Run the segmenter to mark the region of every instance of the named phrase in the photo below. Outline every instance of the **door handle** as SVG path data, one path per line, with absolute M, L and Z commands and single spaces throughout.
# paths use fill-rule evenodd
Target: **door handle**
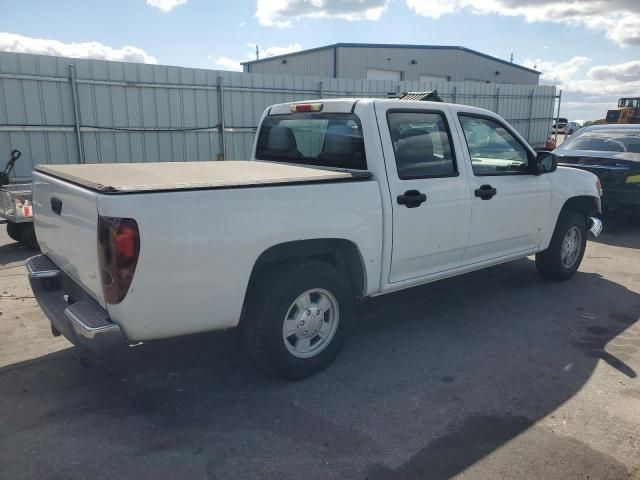
M 497 189 L 492 187 L 491 185 L 486 184 L 481 186 L 475 190 L 475 196 L 480 198 L 483 200 L 488 200 L 490 199 L 497 194 Z
M 404 205 L 408 208 L 415 208 L 419 206 L 427 200 L 427 196 L 417 190 L 408 190 L 403 194 L 397 196 L 397 204 Z
M 52 211 L 57 215 L 61 215 L 62 205 L 62 201 L 59 199 L 55 197 L 51 197 L 50 202 Z

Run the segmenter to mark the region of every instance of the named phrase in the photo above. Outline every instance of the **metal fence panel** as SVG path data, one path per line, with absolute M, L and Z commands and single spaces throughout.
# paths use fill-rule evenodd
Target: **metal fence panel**
M 178 161 L 198 161 L 248 158 L 251 152 L 255 128 L 265 108 L 276 103 L 318 98 L 373 97 L 383 98 L 407 91 L 437 90 L 444 101 L 477 106 L 497 112 L 511 123 L 533 144 L 544 143 L 552 120 L 556 89 L 544 86 L 484 84 L 475 82 L 406 81 L 402 82 L 257 74 L 57 57 L 0 52 L 0 163 L 14 147 L 24 152 L 13 173 L 16 180 L 28 179 L 34 166 L 40 164 Z

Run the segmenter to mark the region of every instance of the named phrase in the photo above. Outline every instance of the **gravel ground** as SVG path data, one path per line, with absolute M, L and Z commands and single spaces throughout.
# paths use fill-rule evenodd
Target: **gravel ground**
M 236 345 L 234 331 L 153 342 L 129 349 L 105 366 L 83 366 L 74 359 L 68 341 L 50 335 L 49 324 L 33 299 L 22 264 L 31 252 L 0 235 L 0 478 L 15 479 L 205 479 L 442 479 L 447 478 L 640 479 L 640 226 L 630 226 L 623 220 L 608 220 L 604 235 L 590 244 L 579 273 L 567 283 L 545 283 L 538 278 L 531 258 L 369 301 L 361 307 L 357 331 L 338 360 L 325 373 L 291 384 L 260 375 Z

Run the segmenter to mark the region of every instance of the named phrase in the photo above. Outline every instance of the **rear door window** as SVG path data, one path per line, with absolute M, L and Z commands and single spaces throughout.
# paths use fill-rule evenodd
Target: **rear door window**
M 298 164 L 346 169 L 367 170 L 362 130 L 359 119 L 354 114 L 332 113 L 296 113 L 288 115 L 273 115 L 265 118 L 260 129 L 256 151 L 256 159 Z
M 435 112 L 405 111 L 389 111 L 388 116 L 389 129 L 394 150 L 398 177 L 402 179 L 408 179 L 453 176 L 457 175 L 457 171 L 448 129 L 442 113 Z

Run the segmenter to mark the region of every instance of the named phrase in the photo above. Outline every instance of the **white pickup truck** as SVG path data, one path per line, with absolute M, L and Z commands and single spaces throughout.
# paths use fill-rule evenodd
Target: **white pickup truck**
M 583 258 L 588 232 L 599 235 L 600 185 L 593 173 L 558 166 L 552 154 L 537 154 L 509 124 L 490 111 L 454 104 L 371 99 L 338 99 L 274 105 L 263 114 L 250 161 L 139 164 L 38 166 L 33 173 L 35 224 L 42 254 L 26 262 L 34 293 L 51 322 L 54 334 L 63 334 L 74 344 L 97 351 L 128 343 L 238 327 L 250 356 L 267 371 L 290 379 L 317 373 L 336 357 L 352 326 L 356 301 L 434 281 L 535 254 L 537 269 L 545 279 L 566 280 L 574 274 Z

